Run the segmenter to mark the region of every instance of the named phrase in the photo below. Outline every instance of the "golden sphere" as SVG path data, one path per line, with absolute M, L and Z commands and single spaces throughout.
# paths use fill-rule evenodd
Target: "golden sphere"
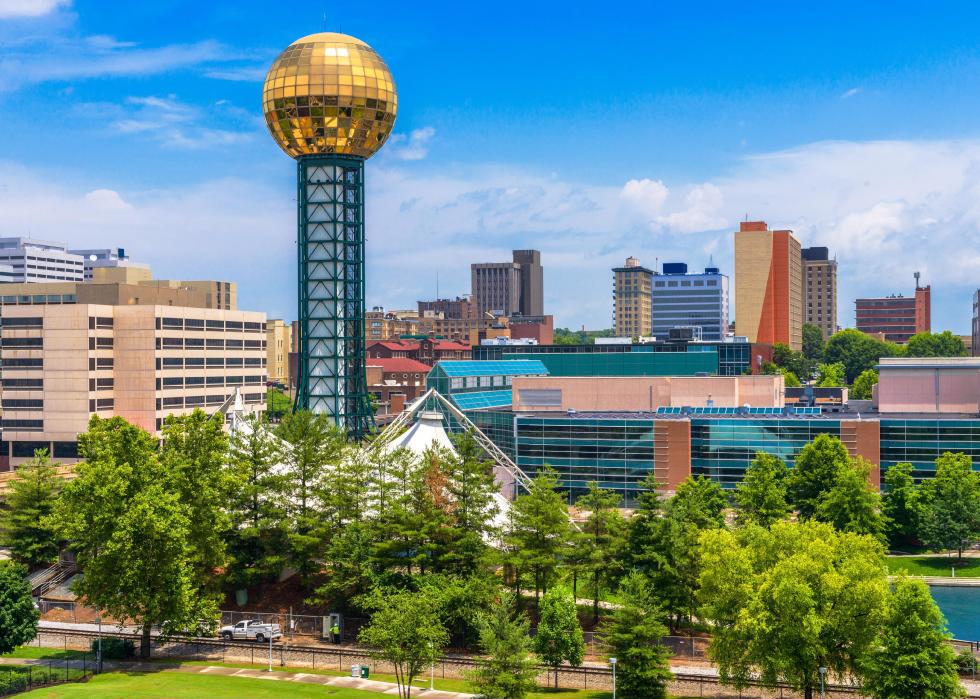
M 317 33 L 298 39 L 283 51 L 268 70 L 263 89 L 263 109 L 269 130 L 280 147 L 293 158 L 317 154 L 341 154 L 368 158 L 381 148 L 391 133 L 397 114 L 397 95 L 392 75 L 381 57 L 363 41 L 341 33 Z

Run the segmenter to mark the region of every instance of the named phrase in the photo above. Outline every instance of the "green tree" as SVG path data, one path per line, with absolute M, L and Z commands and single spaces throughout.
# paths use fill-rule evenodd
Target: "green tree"
M 478 691 L 480 696 L 486 699 L 523 699 L 537 688 L 537 661 L 532 652 L 533 642 L 530 636 L 529 622 L 525 614 L 519 611 L 513 595 L 505 593 L 500 600 L 492 604 L 488 612 L 480 616 L 479 625 L 481 651 L 486 657 L 486 662 L 471 673 L 469 679 Z
M 752 462 L 746 470 L 743 480 L 737 485 L 734 497 L 739 509 L 737 517 L 741 524 L 753 523 L 765 527 L 786 517 L 790 510 L 787 500 L 787 482 L 789 471 L 784 461 L 776 456 L 759 451 Z
M 53 510 L 61 484 L 54 466 L 49 461 L 46 451 L 38 450 L 32 459 L 17 468 L 16 477 L 9 482 L 9 490 L 4 502 L 5 510 L 0 513 L 0 532 L 4 544 L 10 547 L 12 556 L 17 561 L 31 567 L 50 562 L 57 558 L 59 550 L 57 534 L 49 518 Z
M 777 522 L 768 530 L 751 525 L 732 532 L 725 530 L 706 531 L 701 538 L 703 564 L 699 592 L 699 616 L 714 627 L 708 655 L 718 665 L 721 681 L 742 689 L 755 677 L 771 688 L 782 680 L 809 699 L 819 682 L 818 667 L 828 667 L 833 677 L 842 678 L 855 671 L 859 662 L 873 642 L 883 615 L 888 588 L 882 546 L 870 537 L 837 531 L 827 523 L 812 522 Z
M 905 348 L 907 357 L 963 357 L 968 355 L 967 349 L 962 339 L 947 329 L 940 333 L 923 332 L 913 335 L 908 341 Z
M 897 464 L 887 469 L 883 478 L 884 492 L 882 498 L 882 510 L 886 523 L 886 534 L 891 547 L 895 547 L 903 543 L 907 543 L 916 536 L 919 518 L 919 499 L 913 476 L 913 465 L 907 462 Z
M 645 577 L 635 571 L 625 578 L 620 588 L 620 602 L 600 629 L 601 638 L 611 656 L 617 658 L 617 686 L 622 695 L 634 699 L 667 699 L 667 684 L 673 677 L 669 665 L 671 654 L 669 648 L 660 643 L 668 630 L 663 621 L 664 615 Z
M 788 480 L 788 492 L 790 500 L 797 510 L 801 518 L 806 519 L 813 517 L 824 494 L 830 490 L 836 482 L 841 469 L 848 464 L 850 458 L 846 448 L 838 438 L 825 434 L 820 434 L 810 443 L 803 447 L 796 459 Z
M 241 588 L 246 588 L 277 575 L 285 565 L 284 551 L 286 535 L 283 491 L 284 479 L 276 471 L 280 450 L 278 442 L 270 433 L 264 420 L 256 413 L 246 417 L 242 426 L 232 437 L 229 449 L 229 461 L 231 492 L 227 507 L 230 519 L 230 527 L 227 539 L 231 559 L 228 576 L 232 583 Z
M 588 512 L 588 517 L 581 530 L 575 538 L 584 555 L 585 567 L 591 578 L 591 590 L 593 602 L 593 623 L 599 623 L 599 603 L 602 591 L 619 576 L 618 564 L 622 559 L 621 550 L 625 543 L 626 525 L 625 521 L 617 508 L 621 501 L 620 495 L 614 491 L 601 488 L 596 481 L 589 482 L 587 493 L 580 497 L 576 503 L 579 509 Z
M 344 450 L 346 438 L 342 431 L 331 423 L 326 415 L 303 410 L 286 414 L 275 433 L 286 443 L 281 456 L 284 467 L 284 494 L 287 505 L 287 557 L 291 566 L 296 569 L 304 581 L 309 581 L 318 568 L 317 562 L 322 556 L 322 537 L 319 531 L 323 479 L 330 466 L 338 462 Z
M 818 362 L 823 359 L 824 346 L 824 342 L 822 330 L 817 325 L 806 323 L 803 326 L 803 348 L 802 353 L 808 359 L 814 362 Z
M 790 388 L 797 388 L 802 385 L 800 380 L 797 375 L 790 371 L 786 370 L 782 370 L 781 372 L 784 378 L 784 386 Z
M 849 397 L 858 400 L 870 400 L 873 395 L 873 386 L 878 383 L 879 378 L 877 370 L 871 369 L 867 369 L 855 378 L 852 386 L 849 392 Z
M 955 652 L 947 643 L 949 637 L 944 618 L 931 596 L 925 583 L 902 576 L 895 581 L 893 589 L 888 596 L 885 615 L 878 634 L 861 663 L 862 692 L 876 699 L 955 699 L 966 695 L 957 673 Z
M 271 418 L 280 419 L 292 410 L 292 402 L 287 394 L 278 389 L 270 388 L 266 394 L 266 415 Z
M 536 651 L 544 663 L 555 671 L 556 687 L 559 667 L 566 662 L 575 667 L 580 666 L 584 658 L 585 649 L 583 633 L 578 620 L 576 604 L 569 590 L 559 587 L 551 587 L 540 600 L 540 619 L 534 641 Z
M 492 551 L 489 542 L 499 540 L 500 533 L 494 523 L 500 510 L 495 497 L 498 490 L 493 471 L 493 463 L 483 457 L 482 450 L 472 435 L 467 433 L 453 438 L 454 453 L 444 458 L 446 465 L 445 493 L 449 503 L 449 525 L 445 536 L 446 544 L 441 563 L 442 568 L 452 574 L 466 576 L 488 571 Z
M 851 383 L 865 370 L 872 369 L 878 364 L 881 357 L 902 356 L 903 349 L 893 343 L 876 339 L 856 329 L 845 329 L 834 334 L 827 340 L 824 350 L 823 361 L 829 364 L 840 362 L 845 365 L 846 382 Z
M 837 479 L 831 488 L 820 499 L 815 515 L 816 519 L 830 523 L 840 531 L 868 535 L 885 542 L 885 532 L 886 522 L 881 512 L 881 498 L 876 489 L 871 486 L 869 477 L 873 464 L 863 459 L 851 459 L 839 469 Z
M 965 454 L 946 452 L 936 460 L 936 473 L 934 478 L 924 482 L 920 487 L 922 505 L 919 538 L 930 548 L 940 550 L 956 550 L 960 559 L 964 550 L 980 537 L 980 474 L 973 471 L 970 457 Z
M 530 492 L 518 496 L 513 502 L 510 509 L 508 527 L 505 537 L 507 549 L 507 558 L 513 567 L 515 591 L 519 595 L 522 588 L 522 575 L 528 571 L 532 576 L 536 599 L 549 589 L 555 579 L 561 556 L 569 540 L 571 529 L 567 506 L 562 496 L 558 491 L 558 478 L 551 468 L 542 468 L 531 484 Z
M 801 352 L 793 350 L 787 345 L 783 343 L 776 343 L 773 347 L 773 361 L 775 365 L 793 374 L 798 378 L 805 380 L 809 379 L 813 369 L 814 363 Z
M 725 520 L 724 511 L 728 504 L 727 497 L 719 484 L 704 476 L 688 478 L 678 486 L 675 496 L 671 501 L 668 509 L 682 517 L 685 521 L 693 523 L 699 528 L 711 528 L 724 526 Z
M 439 605 L 431 595 L 425 592 L 395 591 L 384 591 L 377 589 L 364 603 L 372 612 L 370 623 L 360 631 L 359 640 L 371 648 L 372 656 L 394 666 L 399 699 L 410 699 L 413 681 L 436 660 L 448 641 L 448 635 L 439 618 Z
M 196 408 L 192 413 L 180 416 L 168 416 L 163 423 L 160 461 L 167 479 L 166 488 L 175 494 L 187 509 L 188 529 L 188 548 L 197 570 L 197 585 L 213 587 L 217 578 L 215 572 L 227 562 L 225 538 L 230 526 L 226 508 L 233 488 L 233 481 L 227 468 L 228 458 L 228 438 L 224 431 L 224 417 L 219 414 L 211 416 Z
M 103 419 L 93 415 L 87 432 L 79 436 L 79 452 L 84 460 L 75 468 L 76 478 L 66 483 L 53 515 L 60 536 L 69 542 L 84 573 L 76 582 L 74 590 L 92 606 L 120 619 L 132 619 L 142 628 L 141 657 L 149 657 L 152 625 L 164 625 L 175 630 L 213 626 L 217 613 L 216 598 L 200 585 L 200 552 L 191 547 L 191 507 L 171 486 L 174 476 L 165 471 L 156 452 L 156 440 L 146 432 L 120 418 Z
M 7 654 L 19 646 L 29 643 L 37 634 L 39 614 L 32 597 L 30 585 L 26 579 L 27 571 L 23 566 L 9 561 L 0 561 L 0 655 Z
M 845 366 L 842 362 L 838 362 L 830 364 L 819 364 L 817 368 L 818 373 L 817 378 L 817 386 L 823 388 L 838 387 L 842 387 L 846 385 Z

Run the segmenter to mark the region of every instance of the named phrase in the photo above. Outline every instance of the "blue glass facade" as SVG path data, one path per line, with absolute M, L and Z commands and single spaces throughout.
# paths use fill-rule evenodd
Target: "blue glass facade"
M 734 488 L 742 479 L 746 470 L 758 451 L 763 451 L 778 456 L 792 466 L 799 451 L 819 434 L 828 434 L 840 438 L 840 424 L 838 420 L 827 419 L 775 418 L 738 418 L 734 419 L 691 419 L 691 471 L 694 476 L 702 475 L 710 478 L 726 488 Z
M 652 471 L 654 464 L 654 423 L 652 419 L 638 419 L 625 417 L 621 419 L 556 416 L 552 417 L 518 415 L 515 421 L 515 441 L 516 463 L 532 478 L 546 463 L 558 472 L 562 486 L 573 500 L 585 492 L 590 481 L 597 481 L 602 487 L 619 491 L 628 507 L 633 504 L 641 482 Z
M 935 460 L 945 452 L 961 452 L 970 456 L 975 470 L 980 470 L 980 419 L 881 419 L 880 424 L 880 454 L 882 473 L 890 467 L 901 462 L 913 463 L 915 479 L 931 478 L 935 473 Z

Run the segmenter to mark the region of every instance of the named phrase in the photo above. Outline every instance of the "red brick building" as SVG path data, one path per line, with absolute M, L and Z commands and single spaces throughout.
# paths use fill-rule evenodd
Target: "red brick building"
M 931 331 L 931 286 L 921 287 L 917 285 L 914 297 L 895 295 L 887 297 L 856 299 L 856 327 L 863 332 L 881 337 L 887 341 L 905 344 L 913 334 Z
M 416 360 L 403 357 L 393 358 L 368 358 L 366 367 L 367 373 L 368 390 L 378 401 L 377 415 L 397 414 L 403 410 L 405 404 L 422 395 L 426 389 L 426 380 L 430 367 Z
M 405 339 L 375 342 L 367 345 L 367 360 L 382 359 L 405 358 L 416 360 L 431 367 L 436 361 L 470 359 L 471 355 L 470 346 L 457 342 L 433 338 L 423 339 Z

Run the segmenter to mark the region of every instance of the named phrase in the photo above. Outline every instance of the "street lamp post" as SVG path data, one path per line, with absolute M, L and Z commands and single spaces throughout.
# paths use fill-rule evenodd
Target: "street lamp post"
M 821 699 L 825 699 L 825 677 L 828 671 L 827 667 L 822 666 L 818 668 L 818 672 L 820 677 L 820 693 Z
M 97 672 L 101 674 L 102 668 L 102 626 L 101 613 L 97 616 L 98 628 L 98 634 L 97 657 Z
M 273 670 L 273 634 L 270 628 L 269 641 L 269 654 L 268 671 L 271 673 Z
M 434 691 L 434 668 L 435 656 L 433 646 L 431 642 L 429 644 L 430 651 L 432 652 L 432 661 L 430 667 L 430 691 Z
M 616 685 L 616 674 L 617 658 L 613 657 L 609 657 L 609 663 L 612 667 L 613 687 L 612 699 L 616 699 L 617 692 Z

